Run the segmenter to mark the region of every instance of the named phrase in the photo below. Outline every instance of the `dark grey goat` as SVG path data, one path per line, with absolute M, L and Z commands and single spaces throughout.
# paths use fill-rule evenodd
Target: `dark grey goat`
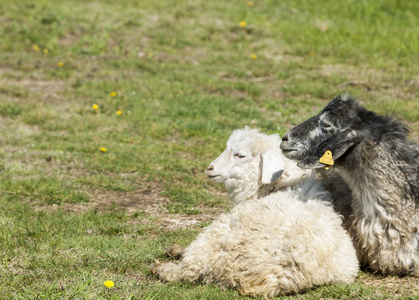
M 384 274 L 419 276 L 419 147 L 407 139 L 409 130 L 405 125 L 389 116 L 381 116 L 362 107 L 352 98 L 345 94 L 335 98 L 318 114 L 287 132 L 283 137 L 281 148 L 288 158 L 300 161 L 298 165 L 303 168 L 316 168 L 321 176 L 325 179 L 330 175 L 337 173 L 342 177 L 352 191 L 351 205 L 353 210 L 353 219 L 350 232 L 356 244 L 359 259 L 362 264 Z M 321 169 L 327 165 L 318 161 L 328 149 L 332 152 L 334 164 L 329 171 Z

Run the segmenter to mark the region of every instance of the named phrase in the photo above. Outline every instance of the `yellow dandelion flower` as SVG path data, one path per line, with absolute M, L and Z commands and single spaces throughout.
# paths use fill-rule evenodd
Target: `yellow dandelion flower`
M 104 284 L 107 288 L 112 288 L 114 286 L 114 282 L 109 280 L 107 281 L 105 281 Z
M 57 65 L 59 67 L 63 67 L 64 65 L 64 63 L 62 62 L 58 62 Z
M 242 27 L 242 28 L 246 27 L 247 23 L 245 21 L 241 21 L 240 23 L 240 27 Z
M 92 107 L 93 110 L 95 111 L 99 109 L 99 106 L 97 104 L 93 104 Z
M 247 4 L 247 6 L 251 7 L 252 5 L 253 7 L 254 3 L 253 1 L 248 1 Z
M 117 110 L 116 113 L 118 116 L 122 115 L 122 111 L 121 110 Z
M 32 44 L 32 49 L 35 51 L 39 51 L 40 49 L 38 45 L 34 44 L 33 46 Z
M 117 96 L 117 92 L 115 91 L 113 92 L 111 92 L 110 95 L 112 97 L 116 97 Z
M 256 60 L 257 58 L 256 54 L 253 53 L 249 56 L 253 59 Z
M 43 48 L 43 53 L 46 54 L 50 53 L 49 52 L 49 50 L 45 48 L 44 50 Z
M 98 149 L 102 152 L 107 152 L 107 149 L 105 147 L 101 147 Z M 113 287 L 113 282 L 110 281 L 110 282 L 112 285 Z M 107 287 L 112 287 L 110 286 L 109 286 Z

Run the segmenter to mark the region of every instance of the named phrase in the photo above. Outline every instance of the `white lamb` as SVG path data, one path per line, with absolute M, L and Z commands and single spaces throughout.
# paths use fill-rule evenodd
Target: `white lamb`
M 358 263 L 353 245 L 347 234 L 341 225 L 341 219 L 328 203 L 329 195 L 321 186 L 321 182 L 310 177 L 302 180 L 303 171 L 296 169 L 296 177 L 289 174 L 287 167 L 294 169 L 295 165 L 283 158 L 279 149 L 280 139 L 278 135 L 266 135 L 248 127 L 234 131 L 227 143 L 227 149 L 208 167 L 207 176 L 217 182 L 224 182 L 235 205 L 229 213 L 222 215 L 200 233 L 196 239 L 185 250 L 179 263 L 156 263 L 152 268 L 152 272 L 158 275 L 161 280 L 172 281 L 214 283 L 223 288 L 235 288 L 243 295 L 270 297 L 303 292 L 315 286 L 330 284 L 338 282 L 351 283 L 358 273 Z M 282 184 L 301 182 L 292 188 L 286 188 L 266 196 L 270 191 L 279 189 Z

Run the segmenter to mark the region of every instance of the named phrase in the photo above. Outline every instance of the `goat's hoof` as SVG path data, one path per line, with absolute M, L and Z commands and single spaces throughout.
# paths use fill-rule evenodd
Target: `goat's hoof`
M 166 249 L 166 253 L 168 257 L 178 260 L 181 258 L 184 252 L 184 248 L 178 245 L 175 244 Z
M 151 264 L 150 269 L 151 274 L 156 275 L 158 274 L 157 269 L 161 264 L 158 260 L 153 260 L 155 261 Z

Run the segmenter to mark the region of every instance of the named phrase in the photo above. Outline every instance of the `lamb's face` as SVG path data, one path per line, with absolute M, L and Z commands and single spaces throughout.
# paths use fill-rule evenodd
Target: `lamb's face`
M 280 143 L 279 134 L 268 135 L 260 133 L 258 129 L 251 129 L 247 127 L 243 129 L 238 129 L 234 131 L 227 142 L 227 146 L 224 152 L 215 160 L 210 164 L 206 172 L 209 179 L 215 182 L 224 183 L 234 203 L 238 203 L 252 197 L 256 197 L 259 190 L 263 185 L 276 184 L 280 177 L 282 179 L 285 169 L 285 161 L 279 147 Z M 286 179 L 293 180 L 292 176 L 286 175 Z M 289 182 L 284 179 L 284 186 Z
M 334 155 L 337 154 L 342 155 L 341 148 L 347 150 L 347 139 L 354 135 L 353 127 L 357 118 L 353 108 L 355 102 L 351 99 L 343 99 L 338 97 L 333 100 L 317 115 L 296 126 L 285 134 L 282 139 L 281 148 L 285 156 L 294 160 L 311 160 L 310 164 L 302 162 L 298 165 L 302 167 L 314 168 L 323 167 L 325 164 L 318 163 L 318 159 L 323 155 L 326 150 L 332 150 L 339 151 L 339 153 L 332 151 Z
M 241 142 L 234 141 L 230 138 L 227 143 L 227 146 L 224 152 L 210 164 L 206 172 L 209 179 L 215 182 L 226 183 L 229 181 L 244 181 L 250 176 L 249 172 L 253 174 L 259 172 L 260 154 L 252 152 L 252 147 L 249 140 L 239 141 Z

